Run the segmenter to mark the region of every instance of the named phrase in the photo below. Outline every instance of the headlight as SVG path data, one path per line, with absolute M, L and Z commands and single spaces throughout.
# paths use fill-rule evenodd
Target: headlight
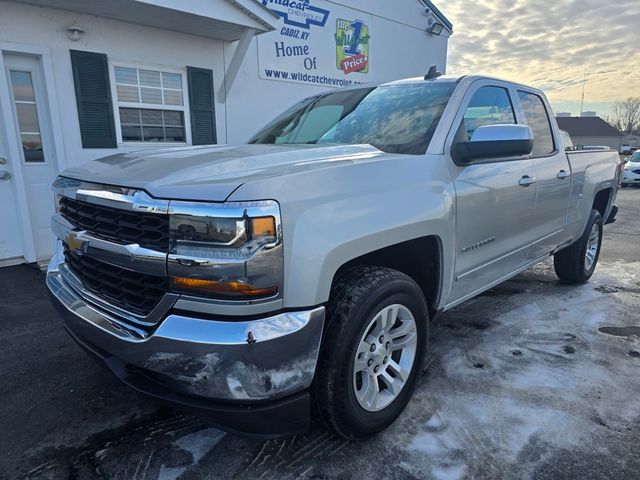
M 190 202 L 171 202 L 169 209 L 171 236 L 171 248 L 169 256 L 168 273 L 171 278 L 172 291 L 229 300 L 246 300 L 277 296 L 281 290 L 283 263 L 282 255 L 279 206 L 273 201 L 212 204 Z
M 276 243 L 278 238 L 275 217 L 271 216 L 252 218 L 248 217 L 236 218 L 202 217 L 187 215 L 171 215 L 170 220 L 173 245 L 178 250 L 191 247 L 205 251 L 211 251 L 211 247 L 226 249 L 233 248 L 237 249 L 250 247 L 251 251 L 268 244 Z

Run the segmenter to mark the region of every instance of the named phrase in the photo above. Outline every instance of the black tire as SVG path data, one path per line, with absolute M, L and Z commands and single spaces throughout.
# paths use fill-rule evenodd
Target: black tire
M 334 287 L 327 310 L 328 322 L 321 349 L 314 389 L 314 400 L 317 413 L 328 427 L 344 438 L 362 437 L 376 433 L 391 425 L 405 408 L 411 397 L 423 368 L 427 343 L 429 315 L 425 299 L 419 286 L 407 275 L 391 269 L 379 267 L 357 267 L 341 276 Z M 406 383 L 396 398 L 382 410 L 374 412 L 368 411 L 361 407 L 357 401 L 353 384 L 354 361 L 358 345 L 374 315 L 388 305 L 403 304 L 415 318 L 417 333 L 417 343 L 415 359 Z
M 573 284 L 579 284 L 587 282 L 593 274 L 596 267 L 600 252 L 602 243 L 603 229 L 603 220 L 601 215 L 596 209 L 592 210 L 586 227 L 581 237 L 574 243 L 568 247 L 558 252 L 554 256 L 554 268 L 557 275 L 563 282 Z M 597 251 L 592 266 L 587 269 L 585 265 L 585 259 L 589 238 L 594 225 L 597 225 L 599 230 Z

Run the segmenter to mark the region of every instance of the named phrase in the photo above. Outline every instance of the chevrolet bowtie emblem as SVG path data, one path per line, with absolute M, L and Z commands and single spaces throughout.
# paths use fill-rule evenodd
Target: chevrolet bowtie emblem
M 82 254 L 86 253 L 87 242 L 82 240 L 78 238 L 78 232 L 71 231 L 65 236 L 64 241 L 70 250 L 75 253 Z

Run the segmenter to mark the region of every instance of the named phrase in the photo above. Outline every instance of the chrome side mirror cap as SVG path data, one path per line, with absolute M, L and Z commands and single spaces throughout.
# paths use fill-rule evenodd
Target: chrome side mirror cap
M 489 161 L 504 158 L 511 158 L 530 154 L 533 148 L 534 136 L 530 127 L 526 125 L 502 124 L 479 126 L 469 141 L 455 142 L 452 148 L 452 156 L 458 164 L 478 163 L 480 161 Z

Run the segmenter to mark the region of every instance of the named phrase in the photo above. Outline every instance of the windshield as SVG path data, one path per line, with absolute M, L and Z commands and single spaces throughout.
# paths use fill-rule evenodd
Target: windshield
M 411 84 L 355 89 L 324 94 L 304 100 L 287 111 L 258 133 L 249 143 L 262 144 L 369 144 L 387 153 L 420 154 L 425 153 L 445 107 L 456 85 L 454 82 L 425 84 Z
M 635 152 L 634 153 L 629 159 L 630 162 L 636 162 L 640 163 L 640 150 L 639 150 Z

